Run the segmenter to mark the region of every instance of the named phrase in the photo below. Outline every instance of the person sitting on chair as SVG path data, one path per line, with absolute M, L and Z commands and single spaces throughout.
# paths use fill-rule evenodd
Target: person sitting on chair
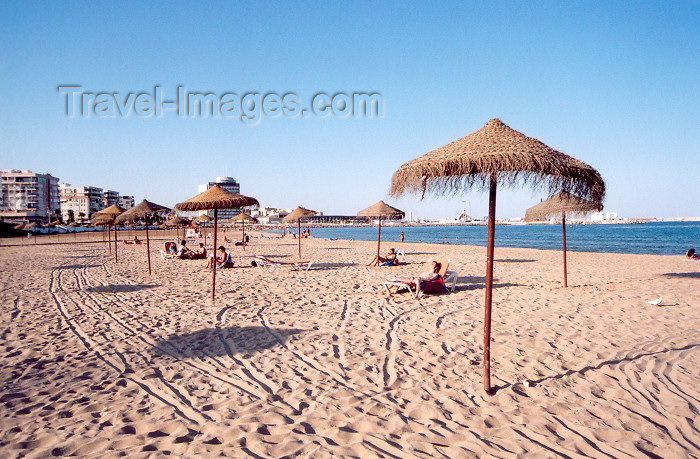
M 401 280 L 399 281 L 416 287 L 416 298 L 420 298 L 424 292 L 439 291 L 444 291 L 446 288 L 442 277 L 439 273 L 442 267 L 440 262 L 433 260 L 430 264 L 428 271 L 423 272 L 416 278 L 408 280 Z
M 398 265 L 398 260 L 397 255 L 394 248 L 390 248 L 389 252 L 386 257 L 382 257 L 374 256 L 373 260 L 366 266 L 376 266 L 380 265 L 387 266 Z
M 218 269 L 225 268 L 230 268 L 234 267 L 234 265 L 230 253 L 227 253 L 225 248 L 222 244 L 218 249 L 216 256 L 209 256 L 207 264 L 205 269 L 212 269 L 215 265 Z

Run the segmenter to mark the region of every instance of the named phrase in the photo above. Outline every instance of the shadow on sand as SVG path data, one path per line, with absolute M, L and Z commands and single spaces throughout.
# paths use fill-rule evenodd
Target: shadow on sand
M 527 263 L 534 262 L 537 260 L 529 259 L 496 259 L 495 262 L 504 263 Z
M 179 353 L 187 357 L 212 357 L 231 356 L 242 353 L 241 357 L 246 358 L 246 354 L 272 348 L 276 346 L 284 346 L 289 337 L 305 331 L 300 329 L 268 328 L 261 326 L 251 326 L 235 327 L 207 328 L 188 333 L 171 335 L 167 338 L 156 343 L 153 347 L 163 350 L 169 351 L 174 348 Z
M 552 380 L 563 379 L 573 375 L 585 376 L 587 372 L 595 371 L 616 366 L 628 362 L 633 362 L 646 357 L 662 356 L 671 352 L 678 352 L 695 348 L 700 347 L 700 343 L 690 343 L 681 347 L 667 348 L 659 351 L 643 352 L 622 358 L 606 360 L 597 362 L 579 369 L 573 369 L 560 373 L 533 379 L 529 382 L 536 384 L 540 384 Z M 499 390 L 511 388 L 516 392 L 522 395 L 527 396 L 522 390 L 520 383 L 512 383 L 501 380 L 504 384 L 492 386 L 492 392 L 494 393 Z
M 675 277 L 696 278 L 700 278 L 700 272 L 687 272 L 685 273 L 667 273 L 663 274 L 664 276 L 671 277 Z
M 458 277 L 455 291 L 470 290 L 485 289 L 486 285 L 486 277 L 482 276 L 462 276 Z M 498 279 L 494 278 L 493 282 L 493 288 L 514 287 L 521 287 L 526 286 L 522 284 L 506 283 L 499 283 Z
M 133 292 L 138 291 L 149 288 L 154 288 L 160 286 L 155 284 L 110 284 L 112 285 L 107 285 L 91 287 L 84 289 L 89 292 L 102 293 L 118 293 Z

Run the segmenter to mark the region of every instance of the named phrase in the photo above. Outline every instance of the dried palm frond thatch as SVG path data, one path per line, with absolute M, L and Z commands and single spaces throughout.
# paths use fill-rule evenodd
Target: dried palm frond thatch
M 315 211 L 298 206 L 297 208 L 293 210 L 290 214 L 287 215 L 282 219 L 282 223 L 297 222 L 298 230 L 297 237 L 298 235 L 298 256 L 301 260 L 301 230 L 300 228 L 301 220 L 308 217 L 313 216 L 317 214 Z
M 283 218 L 282 221 L 284 223 L 297 222 L 301 219 L 316 215 L 317 212 L 302 207 L 298 207 Z
M 115 204 L 112 205 L 93 214 L 90 219 L 90 222 L 96 225 L 104 225 L 108 226 L 108 245 L 111 253 L 111 238 L 110 231 L 116 217 L 127 210 Z M 115 245 L 115 262 L 118 261 L 117 237 L 116 226 L 115 229 L 114 239 Z
M 552 194 L 558 191 L 565 191 L 595 201 L 602 202 L 605 192 L 605 185 L 599 173 L 587 164 L 549 147 L 535 138 L 528 137 L 504 124 L 500 119 L 492 119 L 482 128 L 462 138 L 405 163 L 393 174 L 390 194 L 396 197 L 406 192 L 420 193 L 422 197 L 428 192 L 440 195 L 460 192 L 467 188 L 489 189 L 492 174 L 497 174 L 499 183 L 509 185 L 520 183 L 528 184 L 537 189 L 546 188 Z
M 525 220 L 530 222 L 540 220 L 553 215 L 561 215 L 562 233 L 563 268 L 564 276 L 563 280 L 564 287 L 568 287 L 567 268 L 567 254 L 566 217 L 566 213 L 579 213 L 602 210 L 602 203 L 586 200 L 567 192 L 561 191 L 548 199 L 530 208 L 526 211 Z
M 238 194 L 229 192 L 220 187 L 218 184 L 214 184 L 211 188 L 181 203 L 175 205 L 176 210 L 185 212 L 202 210 L 219 209 L 226 209 L 250 206 L 259 204 L 256 199 Z
M 387 204 L 380 200 L 379 202 L 367 208 L 360 211 L 357 215 L 359 216 L 378 217 L 378 231 L 377 258 L 377 265 L 380 258 L 381 228 L 381 223 L 382 217 L 389 217 L 393 218 L 402 217 L 406 214 L 404 212 Z
M 559 215 L 563 213 L 582 213 L 602 210 L 603 206 L 599 203 L 581 198 L 565 191 L 561 191 L 542 202 L 528 209 L 525 215 L 525 221 L 531 222 L 541 220 L 549 216 Z
M 497 184 L 514 185 L 519 183 L 532 185 L 533 189 L 547 189 L 552 194 L 562 190 L 601 203 L 605 194 L 605 184 L 599 173 L 588 165 L 550 147 L 511 128 L 498 119 L 492 119 L 482 128 L 462 138 L 405 163 L 392 175 L 391 194 L 396 197 L 406 192 L 420 193 L 422 199 L 428 192 L 440 195 L 455 194 L 473 187 L 489 190 L 489 206 L 486 274 L 484 336 L 484 389 L 491 392 L 490 377 L 491 314 L 493 275 L 496 201 Z
M 118 216 L 115 220 L 115 224 L 131 221 L 142 218 L 145 220 L 146 236 L 146 247 L 149 275 L 152 275 L 150 252 L 149 223 L 149 216 L 154 213 L 170 211 L 170 208 L 150 202 L 144 199 L 143 201 Z
M 213 239 L 214 245 L 214 254 L 216 253 L 217 235 L 217 213 L 218 209 L 223 209 L 243 207 L 255 205 L 259 205 L 258 199 L 229 192 L 221 188 L 218 184 L 214 184 L 211 188 L 181 203 L 175 204 L 175 210 L 186 212 L 214 209 L 214 235 Z M 212 271 L 212 299 L 214 299 L 215 295 L 216 267 Z

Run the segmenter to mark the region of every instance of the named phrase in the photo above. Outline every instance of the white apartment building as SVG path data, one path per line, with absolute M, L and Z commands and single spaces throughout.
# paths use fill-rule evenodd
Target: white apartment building
M 0 170 L 0 216 L 4 221 L 16 223 L 33 221 L 42 222 L 48 222 L 56 210 L 60 209 L 58 183 L 59 179 L 48 174 L 37 174 L 27 170 Z
M 60 209 L 65 222 L 68 218 L 69 213 L 72 209 L 75 220 L 80 221 L 89 219 L 92 214 L 104 208 L 104 193 L 102 188 L 87 186 L 72 186 L 69 184 L 59 183 Z

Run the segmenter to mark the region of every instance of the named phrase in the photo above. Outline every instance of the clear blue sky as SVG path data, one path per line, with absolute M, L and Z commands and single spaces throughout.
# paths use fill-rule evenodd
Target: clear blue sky
M 329 214 L 354 214 L 381 199 L 419 218 L 455 217 L 466 207 L 477 218 L 487 214 L 487 194 L 468 190 L 451 198 L 387 197 L 392 173 L 403 163 L 481 128 L 489 119 L 497 117 L 516 130 L 594 166 L 607 183 L 606 209 L 627 217 L 700 216 L 700 26 L 700 2 L 619 2 L 601 1 L 405 3 L 349 2 L 332 6 L 327 2 L 130 3 L 85 1 L 60 4 L 37 2 L 2 2 L 0 10 L 0 167 L 50 173 L 73 185 L 97 186 L 169 206 L 197 195 L 197 185 L 227 174 L 241 183 L 241 193 L 257 198 L 263 206 L 289 208 L 299 205 Z M 161 88 L 166 99 L 174 99 L 179 85 L 191 92 L 297 94 L 304 108 L 316 93 L 378 92 L 384 98 L 383 118 L 261 116 L 257 124 L 246 124 L 236 117 L 178 117 L 174 111 L 157 116 L 66 116 L 66 97 L 56 89 L 61 85 L 78 85 L 88 92 L 127 95 Z M 545 196 L 526 187 L 499 191 L 498 218 L 517 218 Z

